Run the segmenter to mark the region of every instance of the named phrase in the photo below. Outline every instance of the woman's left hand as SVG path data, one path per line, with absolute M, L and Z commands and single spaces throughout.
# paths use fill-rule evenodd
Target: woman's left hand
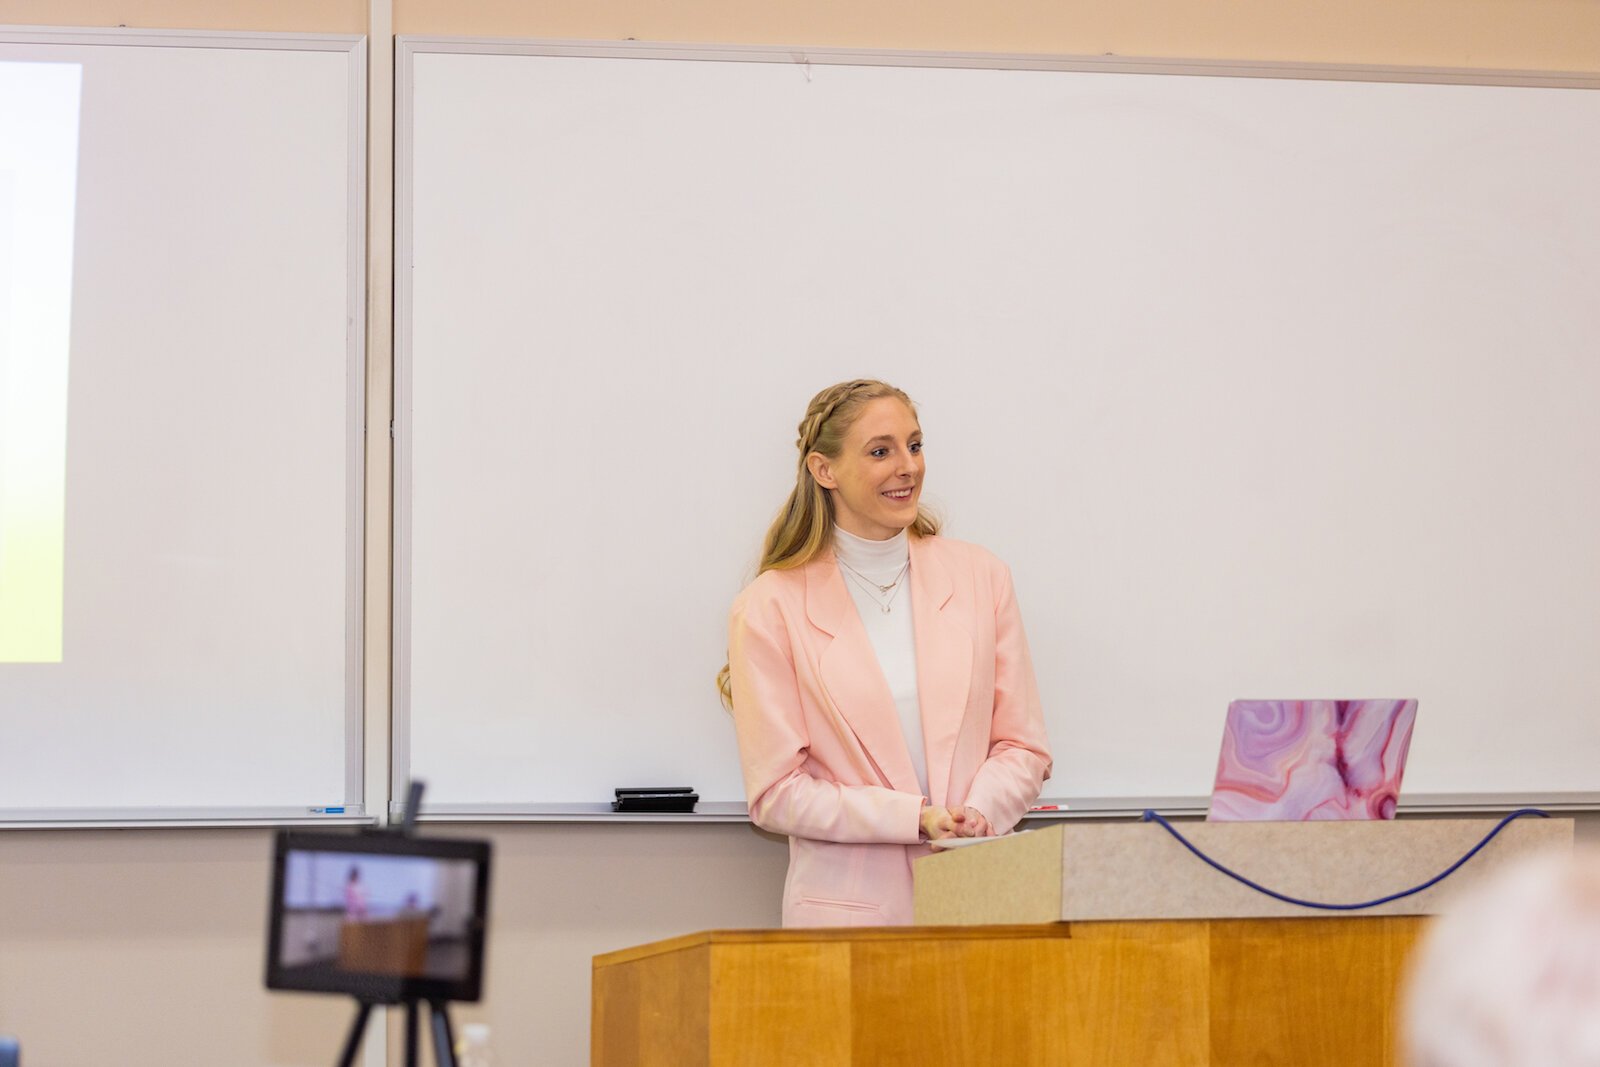
M 993 836 L 993 830 L 991 825 L 984 815 L 976 809 L 969 806 L 961 809 L 963 817 L 956 823 L 956 832 L 959 837 L 982 837 Z

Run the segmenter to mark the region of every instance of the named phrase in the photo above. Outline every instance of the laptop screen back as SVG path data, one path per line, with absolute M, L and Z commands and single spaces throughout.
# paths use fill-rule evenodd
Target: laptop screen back
M 1230 703 L 1208 816 L 1209 821 L 1285 821 L 1390 819 L 1394 817 L 1417 706 L 1416 699 L 1392 700 L 1241 700 Z

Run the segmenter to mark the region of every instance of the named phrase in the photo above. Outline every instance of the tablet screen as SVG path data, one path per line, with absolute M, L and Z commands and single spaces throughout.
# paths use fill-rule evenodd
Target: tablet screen
M 485 926 L 489 845 L 485 842 L 421 838 L 384 834 L 341 835 L 286 832 L 279 835 L 275 864 L 266 985 L 273 989 L 344 993 L 376 1002 L 406 999 L 476 1000 L 480 997 Z

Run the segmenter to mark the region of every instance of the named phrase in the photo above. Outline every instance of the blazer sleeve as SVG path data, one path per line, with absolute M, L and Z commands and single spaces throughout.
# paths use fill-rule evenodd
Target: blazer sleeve
M 879 786 L 846 784 L 816 776 L 807 769 L 810 741 L 791 644 L 780 610 L 770 598 L 760 597 L 752 586 L 736 602 L 730 617 L 729 652 L 734 718 L 751 820 L 761 828 L 788 836 L 843 843 L 918 843 L 924 797 Z
M 996 561 L 999 571 L 995 598 L 996 654 L 994 701 L 988 756 L 976 772 L 965 802 L 984 814 L 998 834 L 1013 829 L 1039 794 L 1052 765 L 1032 661 L 1008 568 Z

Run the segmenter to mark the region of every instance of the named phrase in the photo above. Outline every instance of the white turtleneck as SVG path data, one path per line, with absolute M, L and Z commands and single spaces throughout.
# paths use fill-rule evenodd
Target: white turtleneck
M 881 541 L 867 540 L 834 526 L 834 549 L 842 578 L 856 606 L 894 700 L 913 767 L 924 796 L 928 794 L 928 778 L 916 670 L 916 654 L 910 589 L 908 534 L 903 530 L 891 539 Z M 887 585 L 900 576 L 891 598 L 851 573 L 852 568 L 875 585 Z M 882 610 L 886 600 L 890 610 Z

